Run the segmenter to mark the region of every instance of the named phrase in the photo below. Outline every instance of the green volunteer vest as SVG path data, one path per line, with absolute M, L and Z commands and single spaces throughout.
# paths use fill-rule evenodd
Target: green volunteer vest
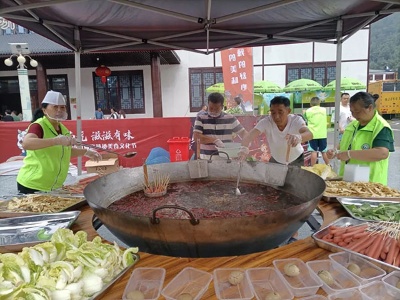
M 373 141 L 380 131 L 385 127 L 390 128 L 389 124 L 375 111 L 375 115 L 371 121 L 364 127 L 359 130 L 357 130 L 359 126 L 359 122 L 355 120 L 349 124 L 346 128 L 340 143 L 340 151 L 355 150 L 364 150 L 372 148 Z M 369 165 L 370 171 L 369 181 L 387 185 L 388 168 L 389 156 L 388 158 L 380 161 L 372 162 L 367 162 L 354 159 L 349 159 L 351 160 L 347 163 L 359 165 Z M 339 175 L 343 177 L 345 163 L 343 160 L 340 167 Z M 351 148 L 349 149 L 350 144 Z
M 71 155 L 71 147 L 58 145 L 36 150 L 27 150 L 27 154 L 24 159 L 24 163 L 17 176 L 17 182 L 28 188 L 44 191 L 50 191 L 61 187 L 67 177 Z M 43 128 L 43 139 L 53 138 L 58 135 L 53 126 L 46 117 L 43 117 L 34 122 L 37 123 Z M 70 136 L 70 132 L 64 125 L 60 124 L 61 133 L 66 136 Z
M 327 118 L 326 109 L 317 105 L 317 106 L 310 107 L 310 108 L 306 110 L 305 117 L 307 120 L 307 126 L 313 135 L 313 139 L 318 139 L 327 138 Z

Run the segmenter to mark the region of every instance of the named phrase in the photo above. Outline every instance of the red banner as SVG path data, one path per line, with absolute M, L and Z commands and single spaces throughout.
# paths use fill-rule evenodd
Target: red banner
M 119 157 L 120 165 L 127 167 L 141 166 L 151 150 L 156 147 L 161 147 L 168 151 L 169 147 L 167 141 L 174 137 L 189 137 L 191 124 L 190 118 L 150 118 L 146 119 L 129 119 L 107 120 L 82 120 L 82 142 L 90 144 L 123 154 L 127 152 L 134 151 L 138 154 L 133 158 L 129 158 Z M 28 127 L 29 122 L 0 122 L 0 142 L 1 146 L 0 157 L 0 162 L 5 162 L 9 157 L 21 155 L 22 150 L 18 145 L 18 135 Z M 76 121 L 64 121 L 63 123 L 75 136 L 76 132 Z M 76 164 L 76 158 L 71 162 Z
M 248 48 L 233 48 L 221 51 L 221 57 L 223 73 L 225 93 L 225 96 L 227 100 L 227 108 L 236 107 L 235 97 L 240 97 L 245 107 L 245 111 L 252 111 L 253 99 L 253 64 L 252 47 Z
M 195 118 L 184 117 L 180 118 L 156 118 L 134 119 L 102 120 L 82 120 L 82 142 L 90 144 L 123 154 L 124 153 L 134 151 L 138 153 L 134 158 L 125 158 L 120 156 L 120 165 L 124 167 L 136 167 L 142 165 L 152 149 L 158 147 L 162 148 L 169 151 L 168 140 L 174 137 L 191 137 L 190 134 Z M 4 162 L 11 157 L 21 155 L 22 149 L 18 140 L 22 138 L 21 132 L 28 128 L 29 122 L 0 122 L 0 162 Z M 264 136 L 260 136 L 255 139 L 252 144 L 251 155 L 256 159 L 262 161 L 268 161 L 270 156 L 268 144 Z M 256 117 L 252 116 L 240 116 L 238 118 L 242 125 L 249 131 L 256 125 Z M 66 121 L 62 123 L 74 134 L 76 133 L 76 121 Z M 72 159 L 72 163 L 76 165 L 76 159 Z M 83 167 L 85 162 L 88 158 L 83 158 Z M 240 140 L 237 136 L 235 141 L 240 142 Z M 190 151 L 189 159 L 193 153 Z

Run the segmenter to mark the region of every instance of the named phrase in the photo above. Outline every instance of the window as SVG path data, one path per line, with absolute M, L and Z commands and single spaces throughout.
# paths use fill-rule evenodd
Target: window
M 196 112 L 200 110 L 202 106 L 207 104 L 207 98 L 208 94 L 205 89 L 214 84 L 219 82 L 223 82 L 222 68 L 218 67 L 219 68 L 190 68 L 189 71 L 190 98 L 190 112 Z
M 295 80 L 303 78 L 307 79 L 311 79 L 319 83 L 323 86 L 327 85 L 330 81 L 335 80 L 336 70 L 335 63 L 334 62 L 330 63 L 307 64 L 297 65 L 299 64 L 293 65 L 287 65 L 287 84 Z
M 113 71 L 110 76 L 108 76 L 105 84 L 101 83 L 101 78 L 93 73 L 95 101 L 95 107 L 101 107 L 105 113 L 110 113 L 110 109 L 114 107 L 117 110 L 122 109 L 129 114 L 134 114 L 145 113 L 144 85 L 143 76 L 143 70 L 136 70 L 134 71 Z

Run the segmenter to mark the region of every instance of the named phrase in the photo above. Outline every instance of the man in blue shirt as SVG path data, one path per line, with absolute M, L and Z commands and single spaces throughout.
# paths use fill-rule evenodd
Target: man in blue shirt
M 98 107 L 97 111 L 95 111 L 95 119 L 104 119 L 104 115 L 102 111 L 101 107 Z

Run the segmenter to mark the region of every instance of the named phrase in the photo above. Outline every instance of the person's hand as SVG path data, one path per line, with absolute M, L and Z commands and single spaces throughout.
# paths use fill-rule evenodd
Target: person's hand
M 55 145 L 68 146 L 73 146 L 77 144 L 76 139 L 70 136 L 58 135 L 58 136 L 54 138 L 55 144 Z
M 287 134 L 286 136 L 287 144 L 291 146 L 291 147 L 295 147 L 296 146 L 300 143 L 301 143 L 302 138 L 300 134 Z
M 101 154 L 94 150 L 88 149 L 84 155 L 86 157 L 90 158 L 90 159 L 95 161 L 98 162 L 101 160 L 102 160 L 102 158 Z
M 327 153 L 327 158 L 329 159 L 333 159 L 336 155 L 337 151 L 336 149 L 329 149 L 328 151 L 327 149 L 326 155 Z
M 240 161 L 244 161 L 247 157 L 249 153 L 250 152 L 248 147 L 244 146 L 241 146 L 239 151 L 238 153 L 238 157 Z
M 219 139 L 216 139 L 214 142 L 215 145 L 220 148 L 225 148 L 225 146 L 223 142 Z

